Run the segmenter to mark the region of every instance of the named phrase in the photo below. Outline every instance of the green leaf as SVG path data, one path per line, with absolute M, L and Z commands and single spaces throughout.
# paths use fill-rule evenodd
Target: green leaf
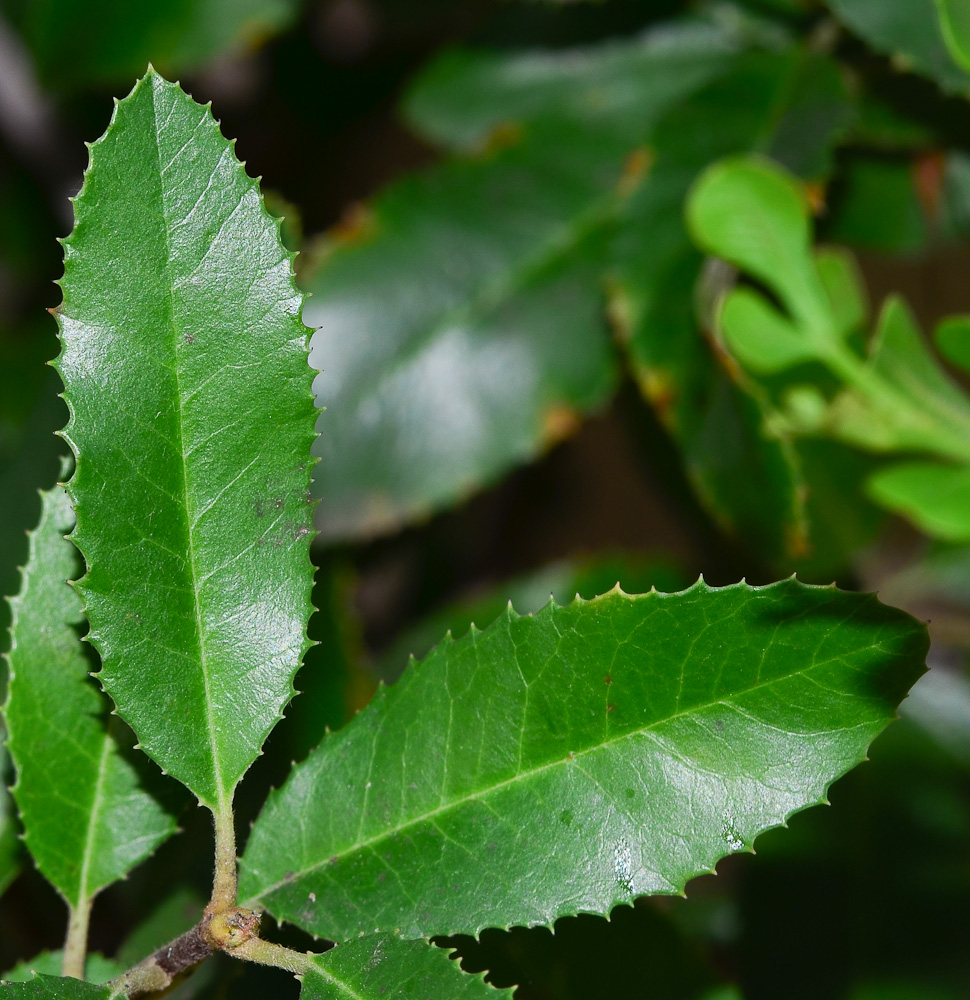
M 891 296 L 885 303 L 871 345 L 863 376 L 878 379 L 878 395 L 867 392 L 864 386 L 848 388 L 834 401 L 829 419 L 845 440 L 874 450 L 911 449 L 921 451 L 929 450 L 963 459 L 967 457 L 967 434 L 970 429 L 970 403 L 965 394 L 943 370 L 925 342 L 913 316 L 901 297 Z
M 0 745 L 0 780 L 3 784 L 0 788 L 0 897 L 20 872 L 22 856 L 18 834 L 19 830 L 14 802 L 7 789 L 9 782 L 9 756 L 5 743 Z
M 814 346 L 795 325 L 757 293 L 747 288 L 738 288 L 731 291 L 723 301 L 719 318 L 722 331 L 732 352 L 751 371 L 762 374 L 775 373 L 816 358 Z
M 692 246 L 683 218 L 683 203 L 697 174 L 718 157 L 753 149 L 775 157 L 809 176 L 827 168 L 833 144 L 852 121 L 853 107 L 837 68 L 831 61 L 796 49 L 775 53 L 753 52 L 738 60 L 734 70 L 695 95 L 659 123 L 651 139 L 657 158 L 648 178 L 630 198 L 616 243 L 611 310 L 627 346 L 637 382 L 682 450 L 686 470 L 702 501 L 727 531 L 786 567 L 807 545 L 800 473 L 790 447 L 766 437 L 764 405 L 733 382 L 701 333 L 712 318 L 695 316 L 702 257 Z
M 498 130 L 551 121 L 571 122 L 590 134 L 607 134 L 633 146 L 642 141 L 650 126 L 692 92 L 728 68 L 742 40 L 719 25 L 688 21 L 663 25 L 637 37 L 566 50 L 507 52 L 456 49 L 447 51 L 426 68 L 408 93 L 404 110 L 411 124 L 435 143 L 461 151 L 480 147 Z
M 944 319 L 937 327 L 935 333 L 935 342 L 938 349 L 947 361 L 961 368 L 966 372 L 970 372 L 970 316 L 954 316 Z
M 60 975 L 63 958 L 63 952 L 59 950 L 42 953 L 29 960 L 20 963 L 1 977 L 4 982 L 30 982 L 35 975 L 50 976 L 56 977 Z M 85 961 L 85 981 L 93 983 L 105 983 L 124 972 L 125 965 L 96 953 L 87 954 Z
M 927 222 L 917 190 L 914 164 L 909 159 L 899 160 L 856 154 L 846 159 L 826 222 L 825 235 L 827 240 L 845 244 L 857 249 L 897 254 L 911 254 L 919 251 L 927 244 Z
M 96 4 L 77 5 L 67 0 L 14 0 L 9 5 L 14 25 L 20 30 L 33 55 L 37 71 L 45 83 L 58 88 L 116 82 L 136 76 L 150 60 L 166 69 L 195 67 L 214 56 L 251 47 L 290 23 L 298 12 L 296 0 L 143 0 L 135 5 L 122 0 L 97 0 Z
M 3 985 L 3 996 L 12 1000 L 111 1000 L 111 990 L 105 985 L 96 985 L 69 978 L 57 978 L 45 975 L 41 975 L 27 982 Z
M 10 673 L 5 715 L 8 729 L 8 747 L 18 773 L 13 791 L 24 828 L 24 838 L 41 871 L 74 910 L 85 907 L 99 890 L 122 877 L 176 831 L 174 817 L 159 798 L 161 778 L 140 755 L 132 753 L 122 726 L 109 718 L 110 704 L 88 675 L 91 664 L 83 652 L 76 629 L 83 623 L 80 601 L 67 581 L 78 576 L 77 550 L 63 535 L 73 527 L 74 515 L 63 487 L 43 493 L 41 521 L 30 539 L 30 553 L 19 595 L 12 600 L 12 647 L 8 657 Z
M 331 539 L 383 533 L 452 503 L 542 450 L 576 425 L 578 416 L 604 405 L 615 388 L 616 376 L 599 283 L 604 264 L 601 230 L 614 215 L 625 150 L 606 151 L 579 132 L 558 131 L 548 142 L 520 144 L 497 158 L 447 165 L 390 187 L 378 200 L 363 237 L 335 251 L 304 285 L 311 294 L 305 322 L 320 328 L 313 338 L 313 363 L 326 370 L 317 379 L 319 403 L 326 406 L 315 451 L 323 458 L 316 477 L 325 499 L 319 511 L 322 536 Z
M 970 74 L 958 65 L 947 46 L 934 0 L 827 0 L 828 5 L 840 20 L 878 52 L 891 56 L 896 67 L 903 71 L 914 71 L 934 79 L 945 92 L 963 95 L 970 94 Z
M 710 254 L 724 259 L 747 272 L 776 291 L 796 323 L 812 334 L 809 344 L 818 351 L 824 348 L 826 336 L 834 336 L 825 292 L 812 261 L 809 205 L 805 193 L 795 179 L 773 164 L 753 157 L 737 157 L 723 160 L 705 171 L 691 193 L 686 212 L 688 225 L 695 242 Z
M 569 912 L 600 912 L 644 894 L 674 894 L 729 853 L 750 848 L 757 834 L 823 798 L 830 782 L 860 761 L 921 669 L 927 643 L 922 625 L 870 597 L 787 581 L 770 586 L 712 589 L 701 582 L 681 594 L 631 597 L 619 592 L 520 618 L 511 610 L 487 630 L 438 647 L 341 731 L 329 737 L 267 802 L 242 859 L 240 893 L 277 917 L 339 941 L 380 930 L 416 937 L 497 926 L 547 924 Z
M 815 265 L 826 292 L 838 332 L 845 338 L 864 328 L 869 314 L 867 295 L 861 272 L 854 256 L 843 249 L 832 247 L 824 247 L 815 251 Z
M 292 679 L 304 652 L 312 573 L 308 552 L 311 530 L 309 450 L 313 415 L 300 296 L 292 282 L 291 256 L 279 243 L 278 224 L 262 209 L 256 182 L 247 176 L 207 110 L 151 70 L 117 108 L 106 134 L 91 148 L 91 163 L 75 205 L 76 228 L 65 244 L 64 304 L 59 311 L 63 349 L 57 363 L 72 416 L 65 434 L 79 459 L 68 489 L 78 516 L 73 538 L 87 560 L 88 572 L 78 585 L 104 667 L 98 677 L 150 755 L 209 807 L 223 809 L 293 692 Z
M 970 542 L 970 468 L 932 462 L 915 461 L 894 464 L 871 475 L 867 485 L 868 494 L 877 502 L 892 510 L 905 516 L 928 534 L 952 542 Z
M 537 612 L 551 599 L 564 605 L 577 596 L 591 598 L 604 593 L 618 585 L 629 593 L 640 593 L 655 588 L 664 592 L 682 589 L 688 583 L 684 574 L 665 558 L 599 555 L 588 559 L 560 561 L 497 585 L 489 592 L 458 600 L 429 615 L 397 637 L 379 659 L 378 673 L 386 682 L 398 678 L 411 657 L 421 659 L 449 633 L 461 638 L 471 626 L 486 627 L 502 615 L 511 603 L 522 615 Z
M 339 946 L 314 958 L 315 969 L 302 977 L 301 1000 L 411 1000 L 418 997 L 429 1000 L 493 1000 L 512 996 L 512 990 L 497 990 L 485 983 L 481 977 L 463 973 L 457 961 L 449 958 L 447 952 L 424 941 L 406 941 L 392 937 L 367 936 Z

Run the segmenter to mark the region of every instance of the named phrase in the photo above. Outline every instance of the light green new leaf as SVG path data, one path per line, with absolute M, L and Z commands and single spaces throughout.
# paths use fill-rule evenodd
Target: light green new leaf
M 72 416 L 65 434 L 79 459 L 68 489 L 78 516 L 74 539 L 87 560 L 88 572 L 78 585 L 103 664 L 99 678 L 149 754 L 207 805 L 223 809 L 293 692 L 292 680 L 304 650 L 312 572 L 308 555 L 311 527 L 309 450 L 314 419 L 300 297 L 292 281 L 291 256 L 280 243 L 277 224 L 261 206 L 257 183 L 248 177 L 208 111 L 151 70 L 117 108 L 106 133 L 91 149 L 91 163 L 75 205 L 77 225 L 65 245 L 64 303 L 59 312 L 63 349 L 57 362 Z
M 64 537 L 74 524 L 74 514 L 62 486 L 42 494 L 41 522 L 30 537 L 30 550 L 19 595 L 12 600 L 12 647 L 8 657 L 10 671 L 6 714 L 9 750 L 17 768 L 17 780 L 13 790 L 23 824 L 25 841 L 39 868 L 75 911 L 84 910 L 99 890 L 122 877 L 176 830 L 174 817 L 156 796 L 164 780 L 142 756 L 131 752 L 118 720 L 109 718 L 110 705 L 88 675 L 91 665 L 81 649 L 78 629 L 83 622 L 79 598 L 67 581 L 77 576 L 79 562 L 74 546 Z
M 798 328 L 760 295 L 747 288 L 733 289 L 723 301 L 719 318 L 722 331 L 731 350 L 746 367 L 755 372 L 763 374 L 774 373 L 816 358 L 811 342 L 801 335 Z
M 424 941 L 408 941 L 392 937 L 367 936 L 336 947 L 314 959 L 315 969 L 302 977 L 301 1000 L 432 1000 L 499 1000 L 512 997 L 512 990 L 497 990 L 485 983 L 481 976 L 465 974 L 457 962 L 449 958 L 447 952 Z
M 339 940 L 384 931 L 415 938 L 498 926 L 548 924 L 567 913 L 608 911 L 643 894 L 681 893 L 686 882 L 730 853 L 750 848 L 757 834 L 824 798 L 830 782 L 860 761 L 921 669 L 927 641 L 922 625 L 871 597 L 787 581 L 770 586 L 711 589 L 702 582 L 679 594 L 633 597 L 617 592 L 521 618 L 510 610 L 486 631 L 440 645 L 299 766 L 258 817 L 241 864 L 241 896 L 314 933 Z
M 862 329 L 868 318 L 869 308 L 866 291 L 858 264 L 852 254 L 840 248 L 824 247 L 815 251 L 815 265 L 826 292 L 838 332 L 845 337 Z
M 867 482 L 868 493 L 880 504 L 905 516 L 928 534 L 950 542 L 970 542 L 970 468 L 939 463 L 915 461 L 894 464 L 873 474 Z
M 936 0 L 826 0 L 827 4 L 840 20 L 878 52 L 891 56 L 898 69 L 921 73 L 933 79 L 947 92 L 964 95 L 970 94 L 970 74 L 956 62 L 944 38 Z
M 113 991 L 106 985 L 97 985 L 70 978 L 58 978 L 45 975 L 41 975 L 29 981 L 6 984 L 2 986 L 4 999 L 13 1000 L 110 1000 Z
M 694 187 L 686 207 L 687 223 L 695 242 L 708 253 L 725 259 L 749 273 L 775 290 L 795 321 L 807 331 L 819 331 L 807 341 L 806 348 L 817 353 L 824 348 L 824 335 L 833 336 L 825 289 L 812 262 L 810 215 L 807 197 L 796 179 L 774 164 L 754 157 L 737 157 L 723 160 L 706 170 Z
M 859 385 L 846 389 L 833 403 L 829 419 L 833 427 L 848 441 L 875 450 L 910 449 L 921 451 L 928 450 L 966 461 L 970 454 L 970 400 L 941 367 L 926 344 L 910 310 L 901 298 L 892 295 L 884 304 Z

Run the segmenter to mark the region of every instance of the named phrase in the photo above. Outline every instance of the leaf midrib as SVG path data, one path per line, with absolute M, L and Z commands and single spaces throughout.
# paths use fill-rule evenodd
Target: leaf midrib
M 202 611 L 199 601 L 199 591 L 193 528 L 189 514 L 189 498 L 190 494 L 187 457 L 184 442 L 184 408 L 176 346 L 180 331 L 176 322 L 173 290 L 174 284 L 171 268 L 170 228 L 161 150 L 159 144 L 158 93 L 165 85 L 154 73 L 151 78 L 153 126 L 162 221 L 162 231 L 166 254 L 165 272 L 168 294 L 167 309 L 170 327 L 173 334 L 171 341 L 173 353 L 172 375 L 178 404 L 175 410 L 178 453 L 181 459 L 182 487 L 182 510 L 187 548 L 186 564 L 190 579 L 196 628 L 195 637 L 204 688 L 207 726 L 213 765 L 213 777 L 217 793 L 217 803 L 204 803 L 222 810 L 231 807 L 231 796 L 227 796 L 224 785 L 214 717 L 212 709 L 212 686 L 204 638 Z M 193 789 L 201 802 L 206 798 Z
M 785 675 L 755 684 L 726 698 L 721 698 L 675 712 L 646 726 L 620 734 L 582 750 L 570 753 L 567 757 L 548 762 L 532 769 L 526 773 L 521 773 L 428 811 L 395 827 L 383 831 L 379 834 L 328 855 L 326 858 L 286 877 L 249 899 L 253 903 L 263 899 L 284 886 L 293 884 L 319 869 L 418 825 L 483 797 L 554 768 L 565 766 L 574 761 L 635 736 L 642 736 L 661 726 L 719 705 L 733 706 L 733 700 L 762 689 L 806 675 L 843 657 L 831 657 Z M 856 616 L 855 610 L 838 624 L 842 625 Z M 874 648 L 878 643 L 873 643 L 864 648 Z

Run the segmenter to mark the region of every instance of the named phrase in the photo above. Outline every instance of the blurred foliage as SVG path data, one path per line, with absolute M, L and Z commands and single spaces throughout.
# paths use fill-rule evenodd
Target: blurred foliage
M 604 0 L 597 2 L 314 0 L 65 3 L 61 0 L 0 0 L 0 587 L 11 594 L 42 489 L 56 478 L 66 412 L 52 371 L 58 247 L 84 164 L 82 141 L 102 132 L 111 104 L 151 60 L 213 106 L 253 174 L 262 174 L 308 290 L 321 419 L 315 646 L 297 680 L 298 697 L 242 787 L 239 814 L 251 818 L 290 764 L 368 701 L 378 676 L 392 677 L 446 634 L 488 623 L 511 599 L 522 614 L 577 591 L 678 589 L 702 571 L 717 582 L 788 575 L 881 591 L 884 599 L 933 620 L 933 666 L 867 764 L 832 789 L 833 809 L 811 811 L 689 887 L 688 898 L 559 922 L 554 933 L 518 928 L 455 941 L 467 969 L 489 969 L 496 984 L 520 983 L 519 998 L 615 997 L 953 999 L 969 995 L 970 728 L 965 666 L 970 643 L 970 491 L 966 455 L 970 226 L 970 75 L 964 6 L 948 0 Z M 92 948 L 127 963 L 187 927 L 212 873 L 176 838 L 95 905 Z M 61 904 L 17 852 L 15 820 L 0 806 L 0 968 L 9 969 L 62 945 Z M 726 193 L 712 234 L 684 224 L 685 203 L 698 178 L 727 156 L 783 181 Z M 296 996 L 297 984 L 220 960 L 172 996 Z M 207 818 L 191 810 L 179 822 L 205 842 Z M 275 935 L 297 948 L 316 945 L 283 927 Z

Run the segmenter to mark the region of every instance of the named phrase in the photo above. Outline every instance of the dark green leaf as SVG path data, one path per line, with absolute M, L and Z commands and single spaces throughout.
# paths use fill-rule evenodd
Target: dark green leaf
M 12 798 L 7 790 L 7 785 L 10 780 L 9 773 L 9 758 L 5 743 L 0 748 L 0 775 L 3 781 L 3 787 L 0 791 L 0 897 L 20 872 L 21 864 L 21 851 L 18 836 L 18 826 L 15 808 Z
M 257 185 L 245 173 L 208 111 L 151 71 L 119 105 L 106 134 L 91 149 L 91 164 L 76 203 L 76 226 L 65 246 L 64 304 L 59 312 L 64 347 L 57 363 L 73 415 L 65 433 L 79 458 L 69 489 L 79 520 L 73 537 L 86 558 L 89 572 L 78 585 L 104 667 L 98 676 L 148 753 L 207 805 L 223 809 L 293 692 L 292 679 L 305 648 L 311 579 L 309 479 L 312 406 L 300 296 L 292 282 L 291 256 L 280 244 L 277 224 L 261 207 Z
M 634 373 L 643 391 L 683 450 L 686 468 L 703 501 L 730 532 L 787 566 L 806 546 L 800 475 L 790 452 L 781 442 L 766 439 L 761 404 L 733 384 L 701 335 L 695 315 L 695 291 L 702 260 L 691 244 L 683 219 L 683 204 L 694 177 L 714 159 L 741 149 L 758 149 L 811 174 L 827 165 L 833 143 L 852 120 L 852 107 L 836 67 L 829 61 L 797 51 L 749 54 L 731 73 L 696 95 L 659 124 L 652 139 L 658 158 L 646 182 L 631 197 L 616 244 L 612 305 L 614 317 L 627 341 Z
M 454 49 L 437 58 L 414 84 L 406 100 L 405 111 L 411 123 L 431 140 L 443 146 L 467 150 L 482 146 L 496 130 L 551 121 L 571 122 L 590 134 L 606 134 L 632 147 L 642 142 L 650 127 L 667 111 L 678 105 L 686 96 L 726 70 L 741 46 L 737 35 L 711 24 L 686 22 L 664 25 L 638 37 L 567 50 L 506 53 Z
M 105 985 L 96 985 L 69 978 L 58 978 L 42 975 L 28 982 L 3 985 L 3 996 L 12 1000 L 111 1000 L 111 990 Z
M 250 47 L 284 27 L 296 15 L 296 0 L 140 0 L 135 4 L 122 0 L 100 0 L 79 6 L 67 0 L 8 0 L 13 19 L 31 50 L 39 73 L 45 83 L 64 88 L 74 85 L 122 81 L 142 71 L 150 60 L 166 70 L 193 67 L 214 56 Z
M 499 1000 L 503 997 L 511 998 L 511 991 L 497 990 L 486 984 L 481 977 L 464 973 L 456 961 L 450 959 L 445 951 L 423 941 L 405 941 L 397 938 L 368 936 L 339 946 L 314 959 L 316 969 L 302 977 L 301 1000 L 418 1000 Z
M 849 159 L 840 175 L 825 229 L 825 238 L 857 249 L 901 254 L 914 253 L 923 248 L 927 239 L 927 222 L 917 193 L 913 162 L 909 160 L 896 160 L 862 157 L 857 155 Z
M 921 669 L 927 643 L 922 625 L 870 597 L 788 581 L 763 588 L 735 586 L 714 591 L 701 582 L 682 594 L 630 597 L 619 592 L 520 618 L 511 610 L 487 630 L 438 647 L 295 770 L 258 819 L 241 865 L 241 895 L 307 930 L 341 940 L 381 930 L 416 937 L 496 926 L 546 924 L 567 913 L 607 911 L 640 895 L 674 893 L 729 853 L 749 849 L 758 833 L 823 798 L 829 783 L 859 761 Z
M 64 537 L 74 524 L 74 515 L 63 487 L 43 494 L 41 521 L 30 540 L 30 552 L 19 595 L 12 600 L 12 646 L 8 657 L 10 673 L 6 714 L 9 750 L 18 770 L 14 791 L 29 848 L 40 870 L 74 909 L 84 908 L 100 889 L 122 877 L 175 831 L 175 818 L 148 789 L 153 784 L 157 793 L 161 778 L 146 772 L 147 761 L 136 759 L 117 720 L 109 721 L 110 705 L 87 674 L 92 666 L 82 651 L 77 629 L 83 622 L 79 599 L 67 582 L 77 576 L 78 562 L 75 547 Z
M 496 586 L 488 593 L 457 601 L 428 616 L 396 639 L 379 660 L 379 674 L 388 681 L 398 678 L 411 657 L 421 659 L 449 633 L 460 639 L 472 624 L 484 628 L 501 616 L 510 604 L 524 614 L 538 612 L 551 598 L 560 604 L 568 604 L 576 595 L 589 599 L 604 593 L 618 585 L 628 593 L 642 593 L 654 588 L 666 592 L 676 591 L 687 584 L 684 574 L 665 559 L 638 558 L 627 555 L 615 557 L 600 556 L 584 560 L 558 562 Z
M 827 0 L 828 5 L 840 20 L 878 52 L 892 57 L 895 66 L 900 70 L 917 72 L 933 78 L 946 92 L 965 95 L 970 94 L 970 74 L 959 67 L 947 48 L 934 0 Z
M 615 387 L 615 372 L 599 282 L 603 267 L 602 228 L 615 213 L 625 150 L 609 153 L 581 133 L 560 131 L 549 138 L 556 155 L 543 142 L 520 145 L 494 159 L 450 164 L 393 186 L 375 203 L 373 220 L 358 240 L 337 250 L 304 285 L 312 294 L 304 319 L 320 329 L 313 339 L 313 363 L 324 369 L 317 382 L 319 403 L 326 405 L 315 450 L 323 458 L 315 476 L 324 497 L 318 518 L 323 537 L 338 538 L 386 532 L 470 493 L 574 428 L 577 416 L 604 404 Z

